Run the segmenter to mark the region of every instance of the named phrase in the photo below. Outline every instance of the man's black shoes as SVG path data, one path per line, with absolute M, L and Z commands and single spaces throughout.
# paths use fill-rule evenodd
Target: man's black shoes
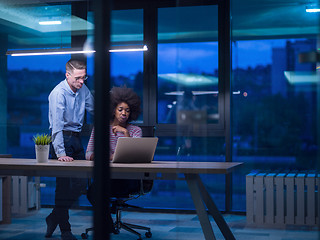
M 54 222 L 54 217 L 50 214 L 46 219 L 47 226 L 47 230 L 45 236 L 46 238 L 50 238 L 57 227 L 58 224 L 55 220 Z

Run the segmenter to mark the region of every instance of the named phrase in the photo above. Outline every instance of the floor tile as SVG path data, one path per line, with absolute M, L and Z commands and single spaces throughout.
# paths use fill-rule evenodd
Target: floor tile
M 179 214 L 128 212 L 123 212 L 123 220 L 126 222 L 150 227 L 152 232 L 152 236 L 151 240 L 175 240 L 179 239 L 186 240 L 200 240 L 204 239 L 201 227 L 198 218 L 195 214 Z M 314 229 L 305 227 L 296 229 L 292 227 L 288 229 L 254 228 L 246 227 L 246 216 L 225 214 L 224 217 L 234 235 L 237 240 L 315 240 L 319 239 L 320 233 Z M 52 238 L 46 239 L 44 235 L 46 229 L 45 218 L 53 209 L 43 208 L 33 214 L 29 214 L 25 217 L 19 216 L 13 218 L 11 224 L 0 224 L 0 240 L 24 240 L 28 239 L 37 240 L 60 240 L 60 233 L 59 228 L 55 231 Z M 81 240 L 81 234 L 88 228 L 92 226 L 92 211 L 88 210 L 70 210 L 70 220 L 72 227 L 72 231 L 77 238 Z M 138 237 L 122 229 L 119 235 L 111 235 L 111 240 L 134 240 Z M 224 239 L 224 238 L 211 217 L 213 229 L 217 240 Z M 88 240 L 92 240 L 93 233 L 89 231 Z M 147 239 L 144 232 L 139 230 L 143 239 Z

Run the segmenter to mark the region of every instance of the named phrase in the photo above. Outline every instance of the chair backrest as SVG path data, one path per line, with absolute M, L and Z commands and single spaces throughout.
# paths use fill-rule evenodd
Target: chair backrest
M 155 133 L 155 127 L 153 126 L 139 126 L 142 130 L 142 136 L 145 137 L 154 137 Z

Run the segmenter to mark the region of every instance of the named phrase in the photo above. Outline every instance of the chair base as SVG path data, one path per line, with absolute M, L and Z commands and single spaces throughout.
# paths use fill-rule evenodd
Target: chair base
M 88 239 L 88 235 L 89 231 L 93 231 L 95 229 L 92 227 L 85 229 L 85 233 L 82 233 L 81 236 L 82 239 Z
M 115 224 L 115 226 L 116 230 L 120 231 L 121 228 L 125 230 L 138 236 L 138 240 L 141 240 L 142 238 L 141 234 L 138 232 L 133 229 L 139 229 L 147 231 L 145 234 L 146 238 L 151 238 L 152 236 L 151 230 L 150 228 L 138 225 L 127 223 L 120 221 Z
M 152 236 L 151 229 L 147 227 L 142 226 L 128 223 L 125 223 L 121 221 L 119 221 L 115 223 L 115 229 L 114 234 L 119 234 L 121 228 L 125 230 L 138 236 L 138 240 L 142 240 L 142 237 L 140 233 L 134 230 L 135 229 L 139 229 L 147 231 L 145 234 L 146 238 L 151 238 Z M 85 233 L 82 233 L 81 236 L 82 239 L 88 239 L 88 234 L 89 232 L 94 230 L 94 228 L 92 227 L 90 228 L 85 229 Z

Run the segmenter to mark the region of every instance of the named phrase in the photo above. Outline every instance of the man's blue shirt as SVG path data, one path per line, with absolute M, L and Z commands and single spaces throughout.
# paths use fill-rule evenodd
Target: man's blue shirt
M 92 95 L 86 85 L 83 85 L 75 94 L 71 89 L 66 79 L 59 83 L 51 92 L 48 98 L 49 102 L 49 120 L 50 128 L 52 132 L 52 143 L 57 157 L 66 156 L 64 145 L 63 136 L 63 130 L 76 132 L 80 132 L 82 128 L 84 119 L 85 110 L 92 114 L 94 110 L 94 100 Z

